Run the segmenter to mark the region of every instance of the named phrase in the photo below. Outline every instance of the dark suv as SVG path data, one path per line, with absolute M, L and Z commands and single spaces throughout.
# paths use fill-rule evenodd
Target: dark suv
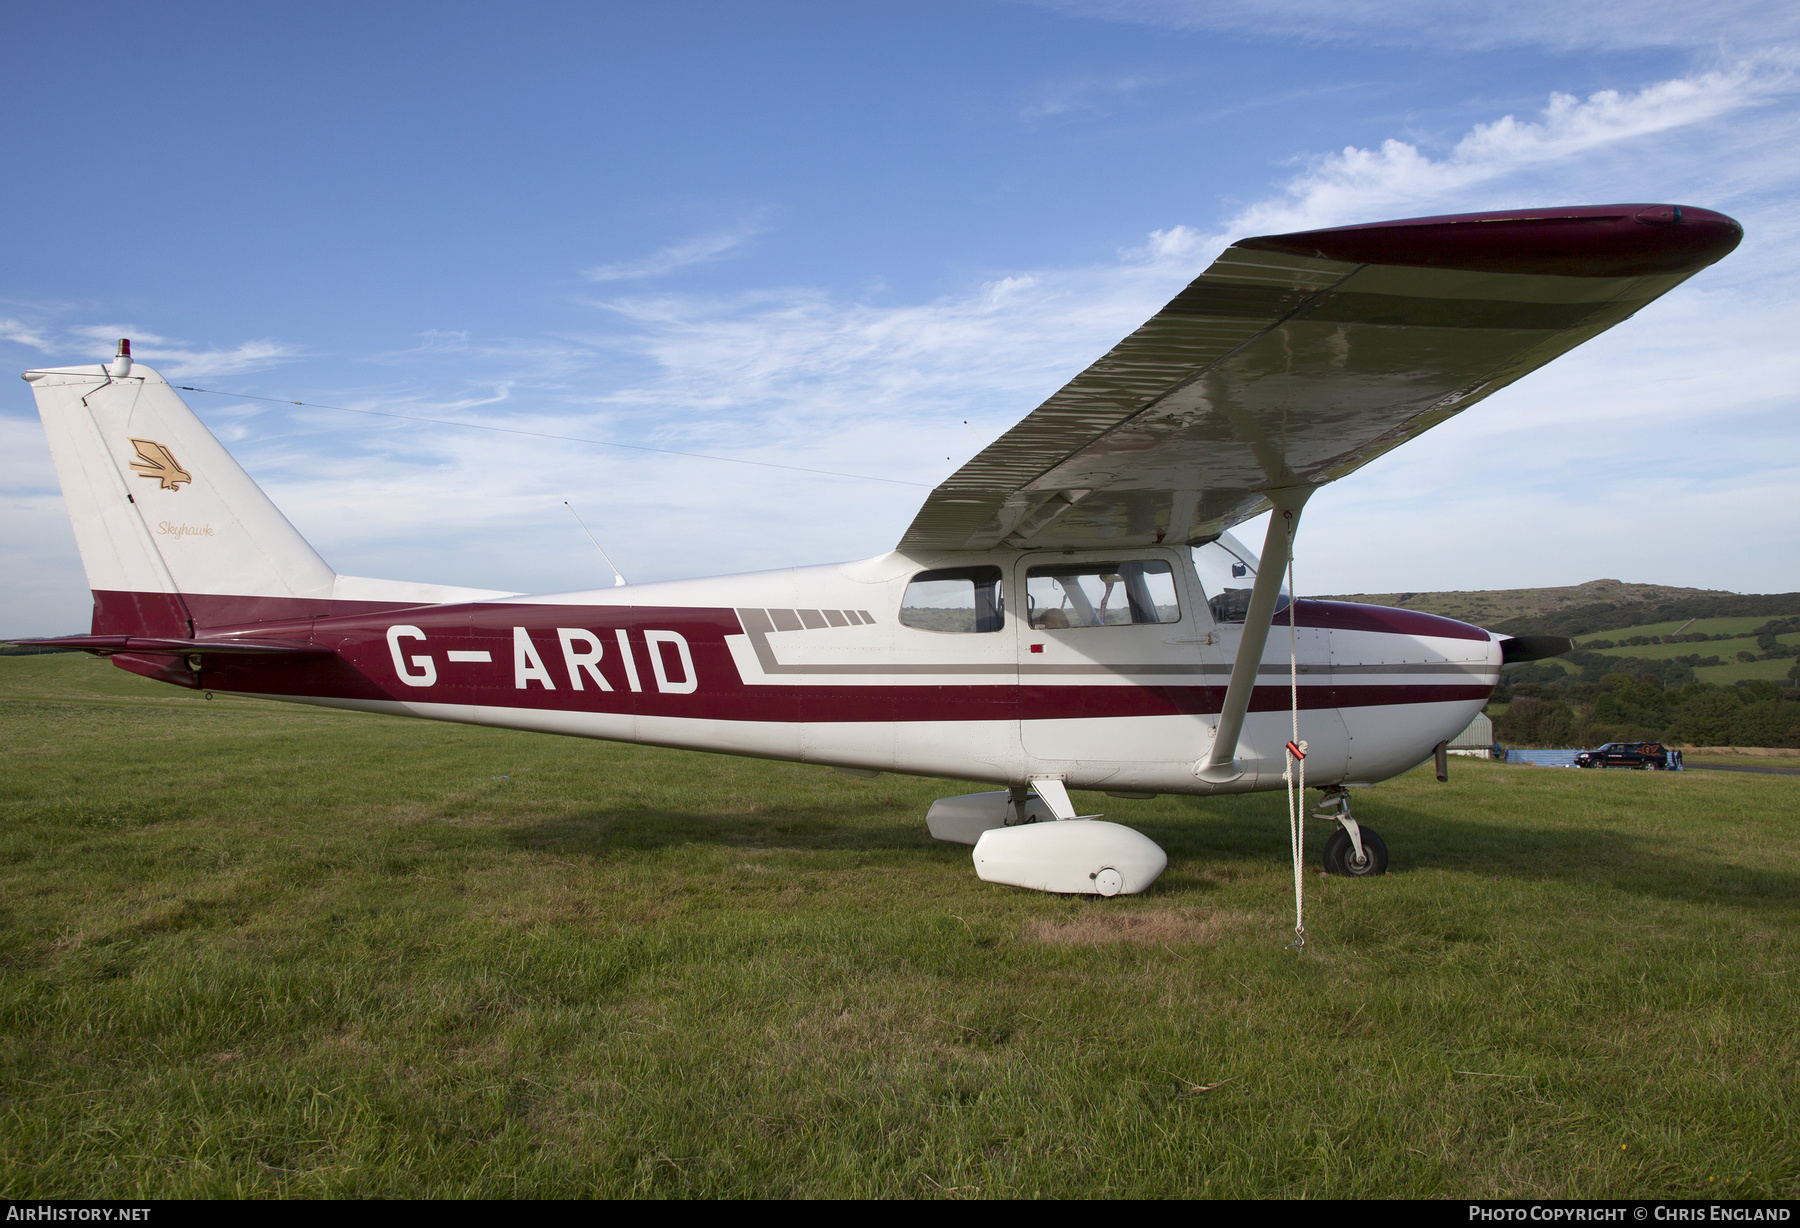
M 1592 751 L 1583 751 L 1576 756 L 1575 766 L 1579 768 L 1597 768 L 1622 767 L 1643 770 L 1679 770 L 1681 752 L 1669 750 L 1661 743 L 1648 742 L 1644 743 L 1608 743 Z

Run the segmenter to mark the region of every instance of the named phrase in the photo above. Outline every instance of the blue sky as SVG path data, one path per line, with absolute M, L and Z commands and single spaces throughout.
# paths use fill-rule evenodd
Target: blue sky
M 1751 591 L 1800 589 L 1800 311 L 1796 303 L 1800 20 L 1789 5 L 1324 3 L 964 3 L 13 6 L 0 116 L 8 189 L 0 199 L 0 357 L 16 370 L 104 358 L 119 335 L 173 380 L 243 395 L 188 400 L 340 572 L 543 592 L 603 583 L 604 566 L 561 505 L 569 499 L 634 581 L 870 556 L 890 547 L 935 483 L 1155 310 L 1234 237 L 1314 226 L 1520 205 L 1662 199 L 1723 209 L 1747 224 L 1740 252 L 1616 330 L 1314 498 L 1299 550 L 1302 591 L 1382 591 L 1562 584 L 1603 577 Z M 86 626 L 87 594 L 26 384 L 0 399 L 1 634 L 57 633 Z M 250 401 L 247 395 L 398 412 L 886 477 L 916 486 L 827 477 Z

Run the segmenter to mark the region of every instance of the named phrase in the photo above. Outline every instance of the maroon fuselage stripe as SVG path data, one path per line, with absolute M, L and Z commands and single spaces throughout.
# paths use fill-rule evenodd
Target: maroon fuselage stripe
M 435 606 L 185 596 L 186 616 L 172 596 L 96 593 L 95 633 L 152 633 L 175 617 L 194 617 L 201 638 L 219 635 L 225 619 L 236 642 L 270 639 L 307 642 L 336 654 L 328 657 L 208 657 L 198 677 L 176 658 L 143 655 L 114 657 L 123 668 L 186 686 L 283 696 L 771 722 L 884 722 L 1091 718 L 1218 713 L 1224 701 L 1225 679 L 1206 685 L 1065 685 L 1008 678 L 952 684 L 745 685 L 724 638 L 744 633 L 734 609 L 648 606 L 560 606 L 501 602 Z M 1397 635 L 1487 640 L 1487 632 L 1437 616 L 1336 602 L 1300 601 L 1295 607 L 1296 624 Z M 1440 683 L 1363 684 L 1310 682 L 1299 690 L 1301 706 L 1310 709 L 1485 699 L 1491 688 L 1466 677 Z M 579 628 L 594 633 L 604 650 L 597 667 L 613 690 L 602 690 L 583 672 L 583 690 L 574 690 L 557 628 Z M 400 641 L 402 657 L 429 656 L 436 679 L 430 686 L 407 686 L 398 676 L 387 633 L 395 624 L 416 627 L 426 638 Z M 671 644 L 650 644 L 644 632 L 673 631 L 687 643 L 698 685 L 690 694 L 660 690 L 650 651 L 660 652 L 664 677 L 677 686 L 687 681 L 679 653 Z M 554 690 L 535 678 L 517 686 L 514 628 L 523 626 Z M 1253 711 L 1285 710 L 1291 700 L 1284 683 L 1258 686 L 1250 705 Z M 625 630 L 642 690 L 632 691 L 615 634 Z M 487 654 L 487 662 L 450 661 L 450 653 Z M 154 615 L 149 628 L 134 616 Z

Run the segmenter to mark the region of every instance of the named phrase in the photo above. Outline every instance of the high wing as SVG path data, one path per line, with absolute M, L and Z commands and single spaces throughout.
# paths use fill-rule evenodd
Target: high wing
M 1268 493 L 1311 488 L 1340 478 L 1605 330 L 1731 251 L 1743 237 L 1739 223 L 1717 212 L 1682 206 L 1636 204 L 1529 210 L 1414 219 L 1240 240 L 1162 310 L 934 490 L 899 544 L 906 551 L 1036 547 L 1132 546 L 1205 540 L 1269 507 Z

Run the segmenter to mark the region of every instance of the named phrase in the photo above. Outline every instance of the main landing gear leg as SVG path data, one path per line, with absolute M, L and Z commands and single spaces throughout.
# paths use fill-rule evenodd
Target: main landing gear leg
M 1336 822 L 1340 826 L 1326 842 L 1323 852 L 1323 865 L 1328 874 L 1353 877 L 1375 876 L 1386 873 L 1388 856 L 1385 844 L 1377 833 L 1360 825 L 1351 813 L 1348 792 L 1340 787 L 1327 787 L 1313 817 Z

